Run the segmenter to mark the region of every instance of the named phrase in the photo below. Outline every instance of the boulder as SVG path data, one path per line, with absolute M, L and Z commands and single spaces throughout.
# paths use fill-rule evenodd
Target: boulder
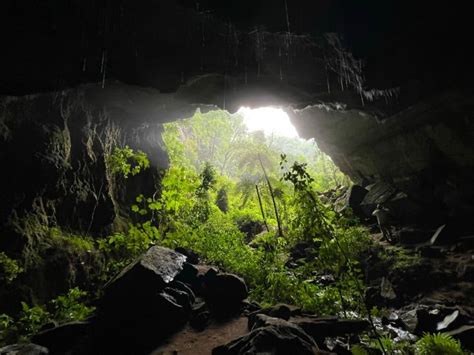
M 400 191 L 396 187 L 386 182 L 380 181 L 367 187 L 368 192 L 359 206 L 367 217 L 371 217 L 373 212 L 378 204 L 382 204 L 389 209 L 394 223 L 406 224 L 417 223 L 419 222 L 419 218 L 422 214 L 423 210 L 421 206 L 413 200 L 405 193 Z
M 242 301 L 248 296 L 248 291 L 244 280 L 236 275 L 224 273 L 220 274 L 208 273 L 207 273 L 205 278 L 203 287 L 205 291 L 204 297 L 212 312 L 217 318 L 229 316 L 238 312 L 239 312 L 242 305 Z
M 269 317 L 264 315 L 258 315 L 262 320 L 262 324 L 258 325 L 250 333 L 227 344 L 213 349 L 212 354 L 215 355 L 272 354 L 279 355 L 294 354 L 305 355 L 318 354 L 319 350 L 317 345 L 312 338 L 296 325 L 282 319 Z
M 421 335 L 426 332 L 433 333 L 441 331 L 448 331 L 460 325 L 466 318 L 458 309 L 440 306 L 432 307 L 421 305 L 415 307 L 415 308 L 401 314 L 400 318 L 406 330 L 414 334 Z
M 34 344 L 12 344 L 14 345 L 9 345 L 0 349 L 0 355 L 46 355 L 50 354 L 49 350 L 42 346 Z
M 349 334 L 358 334 L 368 329 L 369 327 L 369 322 L 365 320 L 345 320 L 334 317 L 328 317 L 324 318 L 320 317 L 303 316 L 291 318 L 293 319 L 290 321 L 302 329 L 314 339 L 318 344 L 324 342 L 324 339 L 328 337 L 334 337 L 343 336 Z
M 142 301 L 144 297 L 154 297 L 170 283 L 182 271 L 186 258 L 185 256 L 172 250 L 158 246 L 153 246 L 147 251 L 128 266 L 105 286 L 105 292 L 102 304 L 102 309 L 115 308 L 113 307 L 123 308 L 123 304 L 126 304 L 138 299 Z
M 199 264 L 199 255 L 192 250 L 188 248 L 180 247 L 178 247 L 174 250 L 177 252 L 182 254 L 186 256 L 187 259 L 186 260 L 188 263 L 196 265 Z
M 200 300 L 199 301 L 192 305 L 192 312 L 190 322 L 191 327 L 199 331 L 203 330 L 209 323 L 210 319 L 210 313 L 206 303 L 204 301 Z
M 288 321 L 291 316 L 300 315 L 301 313 L 301 309 L 297 307 L 289 305 L 283 304 L 276 304 L 278 305 L 257 310 L 253 312 L 248 315 L 248 326 L 249 330 L 253 330 L 254 326 L 258 319 L 258 315 L 263 315 L 275 318 L 283 319 Z
M 180 299 L 183 295 L 172 295 L 163 290 L 152 299 L 133 305 L 126 305 L 125 311 L 116 310 L 116 314 L 102 314 L 94 329 L 94 337 L 91 348 L 97 353 L 104 354 L 115 354 L 117 353 L 129 355 L 142 354 L 148 354 L 164 340 L 184 326 L 188 320 L 190 315 L 190 306 L 181 304 L 185 298 Z
M 177 279 L 192 281 L 197 272 L 194 266 L 185 262 L 186 256 L 166 248 L 154 246 L 127 267 L 116 277 L 106 285 L 104 296 L 99 303 L 98 312 L 98 318 L 93 331 L 92 347 L 102 353 L 144 354 L 150 351 L 164 339 L 181 328 L 189 319 L 191 312 L 191 306 L 195 299 L 194 293 L 189 286 Z
M 50 329 L 45 330 L 37 334 L 32 337 L 32 342 L 39 345 L 43 346 L 51 351 L 52 354 L 64 354 L 73 349 L 76 349 L 80 344 L 85 342 L 84 340 L 90 332 L 91 328 L 91 322 L 85 321 L 77 321 L 75 322 L 66 323 Z
M 346 196 L 345 207 L 350 207 L 352 210 L 354 215 L 363 220 L 368 217 L 364 212 L 360 205 L 369 191 L 363 187 L 359 185 L 353 185 L 348 189 Z

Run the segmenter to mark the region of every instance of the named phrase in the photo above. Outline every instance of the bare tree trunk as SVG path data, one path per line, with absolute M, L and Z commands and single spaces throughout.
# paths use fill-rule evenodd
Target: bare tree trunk
M 278 230 L 279 236 L 283 236 L 282 228 L 275 199 L 273 189 L 267 175 L 261 159 L 259 155 L 260 166 L 261 165 L 269 190 L 272 200 L 274 209 L 278 227 Z
M 266 219 L 265 215 L 261 198 L 259 190 L 258 185 L 255 185 L 256 190 L 258 198 L 260 208 L 261 212 L 265 227 L 266 227 L 267 231 L 269 231 L 269 228 Z

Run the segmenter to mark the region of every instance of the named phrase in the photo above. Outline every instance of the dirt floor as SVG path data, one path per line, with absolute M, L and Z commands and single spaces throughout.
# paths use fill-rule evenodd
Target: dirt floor
M 155 350 L 151 355 L 169 355 L 173 354 L 186 355 L 210 355 L 215 347 L 226 344 L 232 340 L 244 335 L 248 333 L 247 322 L 247 317 L 239 317 L 223 323 L 212 323 L 204 330 L 199 332 L 193 329 L 188 325 L 180 332 L 171 337 L 166 343 Z

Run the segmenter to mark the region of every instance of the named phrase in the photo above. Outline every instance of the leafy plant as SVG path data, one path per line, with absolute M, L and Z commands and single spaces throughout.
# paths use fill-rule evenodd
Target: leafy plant
M 61 295 L 44 305 L 38 305 L 30 306 L 25 302 L 21 302 L 21 311 L 16 318 L 3 314 L 0 315 L 0 346 L 9 343 L 21 341 L 28 341 L 29 338 L 40 331 L 43 326 L 53 321 L 59 324 L 71 321 L 77 321 L 86 319 L 94 312 L 95 308 L 85 304 L 88 294 L 78 288 L 74 288 L 69 290 L 67 294 Z
M 19 317 L 17 329 L 21 330 L 22 334 L 28 337 L 33 335 L 37 333 L 44 325 L 52 320 L 52 316 L 46 309 L 44 306 L 29 306 L 26 302 L 21 302 L 22 310 Z
M 108 158 L 107 164 L 109 168 L 113 174 L 122 174 L 126 179 L 130 175 L 134 176 L 136 175 L 145 169 L 149 168 L 150 164 L 146 154 L 139 150 L 135 151 L 127 145 L 123 148 L 115 147 L 114 151 Z
M 59 322 L 63 322 L 83 320 L 90 316 L 94 311 L 95 307 L 88 306 L 82 302 L 87 298 L 87 292 L 83 291 L 76 287 L 71 289 L 70 289 L 66 295 L 62 295 L 51 301 L 51 304 L 54 310 L 54 319 Z
M 466 353 L 462 349 L 460 342 L 456 340 L 449 335 L 441 333 L 435 334 L 426 334 L 419 340 L 415 343 L 416 351 L 416 355 L 462 355 Z
M 19 266 L 17 261 L 8 257 L 4 252 L 0 252 L 0 281 L 7 284 L 12 282 L 19 274 L 23 272 L 23 268 Z

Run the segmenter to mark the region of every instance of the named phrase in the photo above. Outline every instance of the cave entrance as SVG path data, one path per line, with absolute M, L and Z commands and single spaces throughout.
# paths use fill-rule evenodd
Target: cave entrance
M 253 109 L 246 107 L 242 107 L 236 112 L 242 116 L 245 124 L 250 132 L 258 131 L 262 131 L 267 135 L 273 135 L 285 137 L 294 138 L 299 136 L 288 115 L 282 108 L 264 107 Z
M 192 117 L 178 120 L 165 124 L 162 136 L 169 156 L 171 168 L 181 168 L 198 175 L 210 166 L 220 178 L 229 180 L 234 184 L 249 183 L 253 188 L 266 174 L 276 181 L 280 180 L 284 172 L 296 162 L 304 165 L 314 180 L 315 188 L 320 191 L 326 191 L 342 185 L 349 185 L 350 181 L 337 167 L 328 155 L 321 151 L 314 139 L 301 139 L 288 114 L 280 107 L 262 107 L 253 109 L 246 107 L 242 107 L 233 114 L 225 110 L 214 110 L 204 113 L 198 110 Z

